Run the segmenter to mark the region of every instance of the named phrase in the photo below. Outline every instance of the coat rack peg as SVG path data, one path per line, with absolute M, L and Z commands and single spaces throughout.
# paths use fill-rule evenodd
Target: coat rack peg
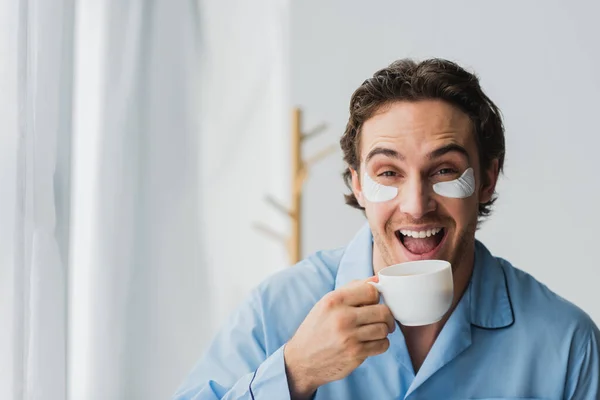
M 271 228 L 261 223 L 255 222 L 253 225 L 253 227 L 262 233 L 268 236 L 274 240 L 279 241 L 285 244 L 288 240 L 285 235 L 279 233 L 275 231 Z
M 324 149 L 320 151 L 316 154 L 305 161 L 306 166 L 308 169 L 316 163 L 321 160 L 332 154 L 338 150 L 338 145 L 333 144 L 329 146 L 328 146 Z
M 302 135 L 301 139 L 303 140 L 301 141 L 305 141 L 316 136 L 317 136 L 322 133 L 326 130 L 328 126 L 327 123 L 321 123 L 310 131 Z
M 269 195 L 265 196 L 265 201 L 281 213 L 287 216 L 292 217 L 293 217 L 293 215 L 292 211 L 288 209 L 278 201 L 276 199 Z

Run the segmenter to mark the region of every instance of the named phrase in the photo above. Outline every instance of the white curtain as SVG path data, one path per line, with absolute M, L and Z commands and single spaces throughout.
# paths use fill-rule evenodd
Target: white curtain
M 284 248 L 252 232 L 252 222 L 259 220 L 281 230 L 287 224 L 261 201 L 267 192 L 284 201 L 287 187 L 286 151 L 287 113 L 285 54 L 287 1 L 265 1 L 250 5 L 243 2 L 111 0 L 101 2 L 68 0 L 0 0 L 0 325 L 0 399 L 62 399 L 168 399 L 202 351 L 216 327 L 251 286 L 285 262 Z
M 67 175 L 58 173 L 57 166 L 65 167 L 62 158 L 69 147 L 57 152 L 57 144 L 60 130 L 66 129 L 70 115 L 63 113 L 69 100 L 68 92 L 61 92 L 64 65 L 68 65 L 68 54 L 63 54 L 63 42 L 71 33 L 55 28 L 63 26 L 63 15 L 45 6 L 23 2 L 3 2 L 1 8 L 2 18 L 2 88 L 0 95 L 2 106 L 2 133 L 0 147 L 2 154 L 2 202 L 0 209 L 2 232 L 2 302 L 0 306 L 2 326 L 0 365 L 0 397 L 8 399 L 17 398 L 37 399 L 47 394 L 56 398 L 64 397 L 66 392 L 66 297 L 67 273 L 64 262 L 66 248 L 58 243 L 67 228 L 68 220 L 57 222 L 57 215 L 65 210 L 56 208 L 56 204 L 65 193 L 64 186 L 69 181 Z M 50 18 L 45 18 L 43 13 L 49 13 Z M 47 375 L 44 369 L 53 371 Z

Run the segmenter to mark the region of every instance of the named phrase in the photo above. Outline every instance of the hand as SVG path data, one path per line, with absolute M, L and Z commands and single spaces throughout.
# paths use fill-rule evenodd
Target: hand
M 384 353 L 389 347 L 388 334 L 395 330 L 395 321 L 388 307 L 379 303 L 379 292 L 367 281 L 377 281 L 377 276 L 366 280 L 355 281 L 342 288 L 329 293 L 317 302 L 284 349 L 284 357 L 290 393 L 293 399 L 308 398 L 321 386 L 329 382 L 344 378 L 360 365 L 367 357 Z

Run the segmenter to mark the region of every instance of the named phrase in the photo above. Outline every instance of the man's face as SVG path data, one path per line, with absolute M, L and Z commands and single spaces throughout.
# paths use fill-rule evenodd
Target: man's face
M 472 258 L 479 203 L 490 201 L 497 177 L 497 162 L 486 172 L 490 183 L 483 187 L 476 142 L 471 121 L 465 113 L 443 101 L 429 100 L 416 102 L 397 102 L 385 107 L 363 124 L 360 140 L 360 170 L 352 172 L 353 192 L 365 210 L 374 239 L 374 262 L 384 265 L 373 265 L 376 269 L 403 262 L 424 259 L 442 259 L 451 262 L 454 269 Z M 435 183 L 455 180 L 461 176 L 469 166 L 473 168 L 475 177 L 475 192 L 466 198 L 453 198 L 440 196 L 432 189 Z M 365 172 L 375 181 L 381 184 L 398 188 L 397 196 L 391 200 L 380 202 L 369 201 L 363 192 Z

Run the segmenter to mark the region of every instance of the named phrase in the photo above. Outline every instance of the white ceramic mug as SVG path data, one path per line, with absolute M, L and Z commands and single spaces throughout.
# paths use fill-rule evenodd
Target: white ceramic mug
M 452 304 L 453 296 L 453 284 L 451 264 L 443 260 L 420 260 L 393 265 L 383 269 L 378 273 L 379 283 L 370 282 L 381 294 L 385 303 L 390 309 L 395 319 L 405 326 L 418 326 L 431 324 L 441 320 Z

